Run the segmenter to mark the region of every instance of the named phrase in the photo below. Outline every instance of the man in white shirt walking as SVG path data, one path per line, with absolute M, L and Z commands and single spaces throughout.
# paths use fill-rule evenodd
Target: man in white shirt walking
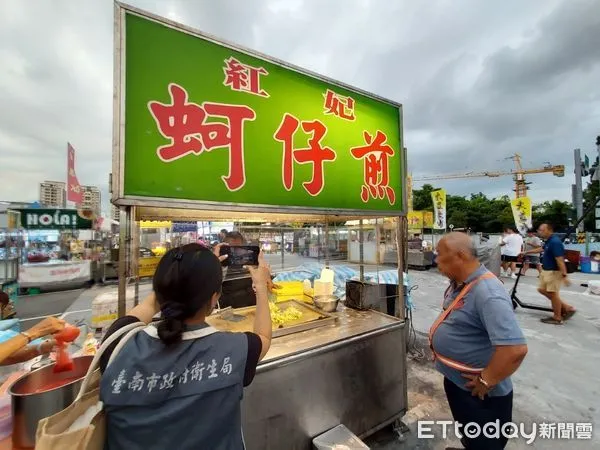
M 510 227 L 506 227 L 505 231 L 505 235 L 500 245 L 502 246 L 503 253 L 502 258 L 502 268 L 501 275 L 516 279 L 516 265 L 519 256 L 523 250 L 523 239 L 521 235 L 515 232 L 514 228 Z

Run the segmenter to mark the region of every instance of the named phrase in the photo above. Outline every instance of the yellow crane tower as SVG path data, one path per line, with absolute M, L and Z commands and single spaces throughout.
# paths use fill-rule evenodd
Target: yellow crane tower
M 544 167 L 538 168 L 524 169 L 521 164 L 521 156 L 517 153 L 506 159 L 512 159 L 515 164 L 515 169 L 508 171 L 495 171 L 473 172 L 458 174 L 452 174 L 418 177 L 414 177 L 412 181 L 430 181 L 450 179 L 485 177 L 496 178 L 498 177 L 512 175 L 515 183 L 514 189 L 516 198 L 521 198 L 527 196 L 528 185 L 532 183 L 527 183 L 524 175 L 544 173 L 551 173 L 555 176 L 563 178 L 565 171 L 564 165 L 553 165 L 546 163 Z

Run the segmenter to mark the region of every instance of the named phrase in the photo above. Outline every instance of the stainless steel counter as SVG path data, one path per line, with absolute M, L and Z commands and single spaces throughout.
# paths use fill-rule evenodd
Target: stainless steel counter
M 243 424 L 247 450 L 309 450 L 313 438 L 342 423 L 360 437 L 364 437 L 402 417 L 407 409 L 405 322 L 374 311 L 357 311 L 340 306 L 335 314 L 338 318 L 336 324 L 275 338 L 267 355 L 258 367 L 254 382 L 245 390 L 243 404 Z
M 340 304 L 336 313 L 330 313 L 337 318 L 335 324 L 321 327 L 294 334 L 273 339 L 269 351 L 260 365 L 273 362 L 284 357 L 289 357 L 298 353 L 318 348 L 325 345 L 334 343 L 391 326 L 401 326 L 402 322 L 394 317 L 386 315 L 373 311 L 360 311 L 344 307 Z

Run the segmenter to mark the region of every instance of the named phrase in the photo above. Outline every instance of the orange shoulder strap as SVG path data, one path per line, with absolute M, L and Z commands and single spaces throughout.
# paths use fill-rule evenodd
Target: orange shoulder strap
M 429 336 L 429 340 L 430 346 L 433 350 L 432 345 L 433 337 L 438 328 L 441 324 L 448 316 L 460 301 L 464 298 L 474 285 L 475 285 L 481 280 L 495 277 L 495 275 L 488 271 L 471 282 L 465 286 L 463 288 L 457 296 L 447 308 L 443 310 L 430 329 Z

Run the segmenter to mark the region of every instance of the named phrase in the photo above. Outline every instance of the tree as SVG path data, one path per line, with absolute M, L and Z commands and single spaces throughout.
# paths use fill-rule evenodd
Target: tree
M 425 184 L 421 189 L 417 190 L 413 190 L 413 209 L 416 211 L 433 211 L 433 203 L 432 199 L 431 194 L 436 188 L 429 184 Z
M 533 210 L 533 218 L 536 223 L 549 222 L 553 224 L 556 231 L 565 231 L 569 226 L 569 222 L 574 213 L 571 203 L 557 200 L 552 201 L 548 201 L 538 205 L 534 205 Z
M 503 196 L 492 200 L 481 192 L 473 194 L 468 198 L 460 196 L 447 195 L 446 203 L 447 211 L 447 225 L 451 224 L 456 228 L 468 228 L 473 231 L 488 233 L 499 233 L 507 226 L 514 226 L 514 221 L 510 196 Z M 533 222 L 551 221 L 560 229 L 567 228 L 572 208 L 569 202 L 553 201 L 533 206 Z M 436 189 L 433 185 L 425 184 L 422 189 L 413 191 L 413 205 L 415 210 L 434 210 L 430 193 Z M 599 189 L 596 185 L 596 194 L 590 193 L 590 198 L 598 194 Z

